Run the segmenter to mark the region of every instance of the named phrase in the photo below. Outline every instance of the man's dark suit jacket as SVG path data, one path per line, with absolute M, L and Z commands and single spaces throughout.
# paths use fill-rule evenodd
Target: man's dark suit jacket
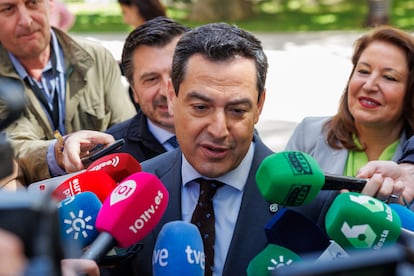
M 248 264 L 259 252 L 265 248 L 268 243 L 265 235 L 264 228 L 266 224 L 275 214 L 269 210 L 270 205 L 261 195 L 256 185 L 255 176 L 258 167 L 263 159 L 273 153 L 270 149 L 262 143 L 259 137 L 255 135 L 254 139 L 256 146 L 253 161 L 245 188 L 239 213 L 234 232 L 223 271 L 223 275 L 245 275 Z M 182 179 L 181 174 L 182 152 L 178 149 L 161 155 L 142 163 L 143 170 L 157 175 L 169 191 L 169 201 L 167 209 L 163 217 L 152 233 L 143 240 L 144 248 L 136 257 L 133 261 L 134 271 L 134 275 L 151 275 L 151 264 L 152 253 L 156 240 L 158 234 L 164 224 L 170 221 L 178 220 L 182 220 L 181 209 L 181 193 Z M 310 212 L 313 218 L 317 221 L 321 213 L 323 202 L 310 211 L 305 208 L 306 213 Z
M 132 118 L 121 123 L 116 124 L 107 130 L 106 132 L 114 136 L 115 139 L 125 138 L 125 144 L 115 152 L 125 152 L 130 154 L 136 159 L 141 162 L 154 157 L 162 153 L 166 152 L 165 148 L 160 143 L 153 135 L 148 129 L 147 118 L 142 112 L 141 110 L 138 110 L 137 114 Z

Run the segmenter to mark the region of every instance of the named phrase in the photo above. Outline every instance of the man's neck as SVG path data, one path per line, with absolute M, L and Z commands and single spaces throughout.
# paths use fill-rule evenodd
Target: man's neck
M 19 59 L 20 62 L 27 72 L 33 79 L 40 80 L 41 78 L 42 72 L 43 70 L 46 66 L 49 60 L 51 48 L 49 44 L 47 47 L 39 56 L 21 59 Z

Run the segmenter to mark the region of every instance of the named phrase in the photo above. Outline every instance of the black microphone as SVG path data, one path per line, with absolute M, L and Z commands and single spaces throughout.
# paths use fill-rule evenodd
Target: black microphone
M 5 191 L 0 191 L 0 228 L 1 228 L 13 233 L 20 238 L 24 246 L 24 252 L 29 261 L 26 271 L 26 275 L 60 275 L 60 262 L 64 257 L 71 256 L 80 256 L 78 252 L 74 253 L 63 247 L 59 234 L 59 229 L 56 204 L 46 193 L 30 193 L 26 191 L 9 192 Z
M 25 107 L 24 88 L 20 80 L 6 77 L 0 77 L 0 131 L 3 130 L 20 117 Z M 0 133 L 0 179 L 8 176 L 12 174 L 14 166 L 13 161 L 14 154 L 13 149 L 6 137 L 5 133 Z
M 19 118 L 25 107 L 26 102 L 24 95 L 24 89 L 23 85 L 19 79 L 15 79 L 7 77 L 0 77 L 0 130 L 3 130 L 13 122 Z
M 348 255 L 342 247 L 334 241 L 330 239 L 326 233 L 317 225 L 304 215 L 296 211 L 287 208 L 283 208 L 276 213 L 276 214 L 267 224 L 265 227 L 265 232 L 269 242 L 287 248 L 302 257 L 306 255 L 313 255 L 316 260 L 331 260 L 348 257 Z

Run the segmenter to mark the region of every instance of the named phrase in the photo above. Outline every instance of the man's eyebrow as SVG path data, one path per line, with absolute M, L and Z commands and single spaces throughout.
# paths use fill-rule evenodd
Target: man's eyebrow
M 139 76 L 139 79 L 146 79 L 146 78 L 155 76 L 159 75 L 158 73 L 154 72 L 146 72 Z
M 203 101 L 210 102 L 214 101 L 209 97 L 208 97 L 201 93 L 196 91 L 191 91 L 193 92 L 189 92 L 186 97 L 188 100 L 195 99 L 199 99 Z
M 189 100 L 194 99 L 199 99 L 206 102 L 212 102 L 215 100 L 209 97 L 208 97 L 201 93 L 196 91 L 189 92 L 186 98 Z M 226 106 L 231 105 L 247 105 L 252 106 L 252 101 L 248 98 L 240 98 L 242 99 L 238 99 L 227 102 Z

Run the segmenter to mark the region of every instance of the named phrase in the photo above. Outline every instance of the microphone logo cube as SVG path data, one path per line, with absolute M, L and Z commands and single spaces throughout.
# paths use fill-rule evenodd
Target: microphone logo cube
M 375 198 L 357 193 L 353 192 L 343 193 L 337 196 L 327 213 L 325 222 L 328 235 L 334 240 L 344 247 L 359 248 L 371 248 L 375 250 L 379 250 L 385 245 L 396 241 L 400 234 L 401 230 L 401 223 L 397 214 L 387 205 L 383 202 Z
M 256 173 L 256 181 L 260 192 L 267 201 L 273 203 L 275 202 L 287 206 L 297 206 L 305 204 L 313 200 L 319 192 L 324 184 L 325 180 L 325 176 L 314 158 L 305 153 L 297 151 L 289 151 L 272 154 L 266 157 L 260 165 Z
M 63 240 L 68 241 L 77 241 L 80 246 L 83 247 L 88 245 L 95 239 L 98 234 L 98 232 L 95 227 L 95 223 L 97 215 L 101 207 L 101 203 L 95 194 L 91 192 L 84 192 L 68 198 L 58 203 L 58 213 L 60 228 L 60 233 Z
M 96 222 L 96 229 L 110 233 L 116 240 L 120 247 L 127 247 L 139 241 L 147 235 L 155 226 L 160 220 L 168 205 L 168 192 L 166 188 L 155 175 L 145 172 L 137 172 L 128 177 L 119 184 L 105 200 L 99 213 Z

